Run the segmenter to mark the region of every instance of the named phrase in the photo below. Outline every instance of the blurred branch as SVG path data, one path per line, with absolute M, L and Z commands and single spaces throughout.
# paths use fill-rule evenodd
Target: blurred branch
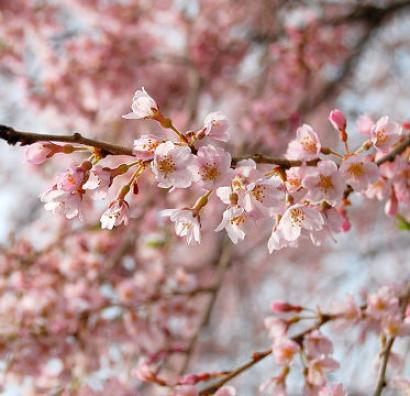
M 216 283 L 209 292 L 210 298 L 200 323 L 196 332 L 190 341 L 186 351 L 186 356 L 180 371 L 181 374 L 185 373 L 189 365 L 193 352 L 198 340 L 201 330 L 208 325 L 218 294 L 223 282 L 224 276 L 231 262 L 232 254 L 232 246 L 229 242 L 228 238 L 224 237 L 220 243 L 219 251 L 217 257 L 216 264 L 217 278 Z
M 272 354 L 272 348 L 270 348 L 262 352 L 258 352 L 254 353 L 252 357 L 249 361 L 233 370 L 229 371 L 229 373 L 217 382 L 207 387 L 199 392 L 199 396 L 207 396 L 212 395 L 220 388 L 228 382 L 234 378 L 238 376 Z M 290 338 L 299 344 L 303 342 L 303 338 L 308 334 L 313 331 L 320 328 L 322 325 L 338 318 L 338 315 L 330 315 L 322 314 L 316 324 L 304 331 Z
M 372 396 L 381 396 L 382 393 L 387 384 L 386 381 L 386 374 L 389 358 L 391 354 L 391 350 L 395 341 L 395 337 L 391 337 L 382 344 L 383 349 L 380 353 L 381 363 L 379 371 L 377 378 L 375 390 Z M 410 300 L 410 282 L 408 282 L 407 290 L 405 295 L 401 298 L 400 303 L 401 312 L 402 320 L 406 310 L 408 304 Z

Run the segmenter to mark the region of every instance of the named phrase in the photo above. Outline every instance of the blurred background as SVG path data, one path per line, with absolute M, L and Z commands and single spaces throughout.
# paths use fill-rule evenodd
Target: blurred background
M 274 298 L 325 310 L 353 295 L 358 303 L 366 291 L 373 291 L 383 284 L 404 281 L 410 276 L 408 233 L 399 230 L 397 220 L 385 216 L 382 203 L 353 196 L 349 215 L 353 229 L 320 248 L 306 244 L 269 255 L 266 246 L 270 225 L 266 224 L 237 247 L 225 243 L 222 233 L 213 233 L 223 208 L 215 201 L 211 206 L 204 225 L 206 236 L 201 246 L 187 247 L 158 216 L 158 210 L 192 204 L 192 192 L 159 193 L 150 177 L 145 177 L 131 203 L 135 221 L 111 232 L 99 230 L 98 220 L 105 205 L 87 200 L 85 221 L 69 221 L 44 211 L 38 196 L 52 184 L 56 173 L 81 160 L 81 156 L 62 156 L 37 168 L 24 162 L 23 149 L 0 143 L 0 160 L 0 390 L 2 395 L 166 395 L 164 389 L 140 383 L 134 371 L 141 357 L 164 352 L 163 375 L 229 369 L 247 360 L 251 353 L 270 346 L 263 321 Z M 353 122 L 364 112 L 375 119 L 386 114 L 400 123 L 409 119 L 410 97 L 410 1 L 162 0 L 0 0 L 0 123 L 25 131 L 49 133 L 76 133 L 129 147 L 141 133 L 162 133 L 154 123 L 123 120 L 121 116 L 128 112 L 134 91 L 144 86 L 180 130 L 198 129 L 209 111 L 224 111 L 231 123 L 231 151 L 237 154 L 254 152 L 282 155 L 301 122 L 311 123 L 327 147 L 339 144 L 326 116 L 335 106 L 346 112 L 350 139 L 358 144 L 365 139 Z M 341 368 L 331 378 L 344 383 L 352 395 L 367 395 L 375 377 L 375 363 L 379 348 L 377 335 L 361 336 L 359 329 L 340 329 L 329 326 L 323 329 L 334 341 Z M 241 395 L 258 395 L 258 385 L 275 374 L 274 360 L 268 359 L 234 381 Z M 290 394 L 302 395 L 300 367 L 291 373 Z M 402 341 L 395 344 L 402 357 L 408 356 L 410 342 Z M 403 364 L 404 375 L 410 376 L 410 364 Z M 107 165 L 122 160 L 106 158 Z

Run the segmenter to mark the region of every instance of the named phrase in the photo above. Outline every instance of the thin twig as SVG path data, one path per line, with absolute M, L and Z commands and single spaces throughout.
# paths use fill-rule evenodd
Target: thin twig
M 393 346 L 395 341 L 395 337 L 390 337 L 387 341 L 383 347 L 383 349 L 380 354 L 381 359 L 381 363 L 376 383 L 375 390 L 372 396 L 381 396 L 383 391 L 387 384 L 386 381 L 386 375 L 388 363 L 389 359 L 391 355 L 391 350 Z M 409 281 L 406 294 L 402 297 L 400 302 L 401 312 L 402 317 L 403 317 L 408 304 L 410 299 L 410 283 Z

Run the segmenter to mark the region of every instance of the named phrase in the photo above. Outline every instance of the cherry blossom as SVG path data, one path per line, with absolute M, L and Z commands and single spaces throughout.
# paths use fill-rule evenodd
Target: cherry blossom
M 179 188 L 185 188 L 189 187 L 194 179 L 195 168 L 193 162 L 194 157 L 191 153 L 189 147 L 178 145 L 170 141 L 160 144 L 156 149 L 154 159 L 151 166 L 153 172 L 158 182 L 158 186 L 162 188 L 168 188 L 172 187 Z
M 366 190 L 370 184 L 375 183 L 379 176 L 379 170 L 376 164 L 370 161 L 366 161 L 359 156 L 351 156 L 344 161 L 343 161 L 339 169 L 346 183 L 352 186 L 355 191 L 362 192 Z
M 232 175 L 231 164 L 231 155 L 220 148 L 210 145 L 205 146 L 201 146 L 197 152 L 196 161 L 196 166 L 198 170 L 199 179 L 198 180 L 200 185 L 205 188 L 215 188 L 225 184 L 226 180 Z
M 388 115 L 379 119 L 373 127 L 371 131 L 371 140 L 375 148 L 383 152 L 387 152 L 392 145 L 396 143 L 399 139 L 401 134 L 401 129 L 399 125 L 394 121 L 390 121 Z
M 308 373 L 307 377 L 310 384 L 318 386 L 323 386 L 326 382 L 326 373 L 332 372 L 339 368 L 339 363 L 330 357 L 326 356 L 321 356 L 314 359 L 309 360 L 308 367 Z
M 199 214 L 195 210 L 189 209 L 167 209 L 161 211 L 161 215 L 165 217 L 169 217 L 171 221 L 175 223 L 176 234 L 181 237 L 186 237 L 188 245 L 192 242 L 200 243 L 200 227 Z
M 223 212 L 223 218 L 221 222 L 215 230 L 218 232 L 225 229 L 229 237 L 234 244 L 237 244 L 239 241 L 244 239 L 246 234 L 245 228 L 248 221 L 249 221 L 246 214 L 244 209 L 237 206 L 233 206 L 235 207 L 230 207 Z
M 34 165 L 38 165 L 43 163 L 50 158 L 55 154 L 64 150 L 68 151 L 68 145 L 66 150 L 63 146 L 54 144 L 49 142 L 45 143 L 42 142 L 38 142 L 27 147 L 25 151 L 25 158 L 27 162 Z
M 148 135 L 143 135 L 139 138 L 134 141 L 133 149 L 133 153 L 137 159 L 145 161 L 152 160 L 154 157 L 156 148 L 162 143 L 156 136 L 151 134 L 146 134 Z
M 127 225 L 129 221 L 129 206 L 127 202 L 123 199 L 116 199 L 111 203 L 106 211 L 102 215 L 100 220 L 102 228 L 110 230 L 118 226 L 122 223 L 125 225 Z
M 318 396 L 348 396 L 347 392 L 342 384 L 328 384 L 321 388 Z
M 205 117 L 204 122 L 204 134 L 215 140 L 223 142 L 227 142 L 230 138 L 229 127 L 228 121 L 223 113 L 219 112 L 212 112 Z
M 299 352 L 300 346 L 294 341 L 288 338 L 284 337 L 279 337 L 274 340 L 273 349 L 273 353 L 275 361 L 278 365 L 289 365 L 292 361 L 295 354 Z
M 294 160 L 309 161 L 318 158 L 321 148 L 321 144 L 318 136 L 311 126 L 305 124 L 298 128 L 297 133 L 297 137 L 289 143 L 288 148 L 287 154 L 287 158 Z
M 336 109 L 332 110 L 329 116 L 329 120 L 334 128 L 338 131 L 345 131 L 346 127 L 346 119 L 344 115 L 340 110 Z
M 105 199 L 108 193 L 108 190 L 112 183 L 112 174 L 111 169 L 97 165 L 91 170 L 88 181 L 83 185 L 83 189 L 93 190 L 93 199 Z
M 137 90 L 134 95 L 132 102 L 132 112 L 124 115 L 123 114 L 123 118 L 130 119 L 141 119 L 154 118 L 157 114 L 159 112 L 157 103 L 145 90 L 143 86 L 141 90 Z
M 330 160 L 324 160 L 319 162 L 313 174 L 310 174 L 304 177 L 302 181 L 302 186 L 308 190 L 306 197 L 309 200 L 314 203 L 319 203 L 324 200 L 332 205 L 336 205 L 342 197 L 344 192 L 345 184 L 339 172 L 336 164 Z

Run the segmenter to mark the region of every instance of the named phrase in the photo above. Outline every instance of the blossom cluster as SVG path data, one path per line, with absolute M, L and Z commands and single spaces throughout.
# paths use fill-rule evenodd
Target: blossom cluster
M 318 133 L 306 123 L 297 129 L 295 138 L 289 142 L 285 158 L 281 161 L 267 157 L 251 155 L 236 159 L 222 145 L 230 140 L 229 124 L 222 112 L 214 112 L 205 117 L 203 126 L 197 130 L 181 133 L 169 118 L 163 115 L 156 101 L 143 88 L 135 93 L 132 103 L 132 111 L 123 117 L 129 119 L 147 119 L 157 121 L 161 127 L 174 133 L 177 139 L 165 139 L 153 134 L 142 135 L 134 141 L 133 162 L 119 164 L 116 168 L 103 167 L 97 163 L 104 157 L 96 148 L 91 148 L 91 157 L 57 177 L 57 181 L 42 197 L 46 210 L 65 214 L 66 218 L 81 217 L 83 196 L 90 189 L 94 198 L 106 198 L 115 178 L 133 170 L 130 180 L 121 186 L 116 197 L 101 217 L 102 228 L 110 229 L 123 223 L 128 224 L 130 216 L 129 203 L 125 198 L 130 191 L 138 193 L 138 178 L 150 168 L 158 188 L 173 190 L 192 188 L 201 193 L 194 206 L 162 210 L 161 215 L 170 219 L 175 225 L 176 235 L 186 238 L 188 244 L 201 242 L 201 214 L 212 197 L 224 206 L 221 220 L 214 231 L 225 231 L 235 245 L 260 224 L 270 223 L 272 231 L 268 241 L 269 252 L 295 246 L 302 240 L 308 239 L 318 246 L 339 232 L 349 230 L 350 226 L 347 210 L 350 204 L 349 194 L 354 192 L 365 198 L 375 198 L 386 201 L 385 212 L 392 217 L 400 212 L 408 219 L 410 198 L 408 153 L 405 149 L 389 160 L 384 160 L 407 136 L 400 125 L 385 116 L 375 122 L 365 115 L 358 119 L 357 129 L 368 138 L 355 150 L 349 148 L 347 125 L 344 113 L 333 109 L 328 118 L 344 146 L 344 153 L 323 146 Z M 84 148 L 46 142 L 34 144 L 27 149 L 26 157 L 32 164 L 38 164 L 58 153 L 73 153 Z

